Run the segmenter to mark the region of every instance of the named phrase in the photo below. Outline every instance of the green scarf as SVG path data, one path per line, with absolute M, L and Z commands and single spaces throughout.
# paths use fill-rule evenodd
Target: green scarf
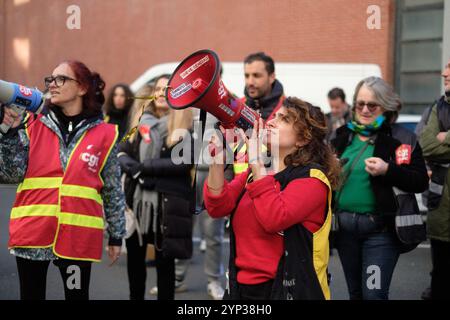
M 376 131 L 378 131 L 385 120 L 385 118 L 383 115 L 379 115 L 371 124 L 367 125 L 363 125 L 359 123 L 353 117 L 353 120 L 348 123 L 347 122 L 347 127 L 354 132 L 361 135 L 368 137 L 372 136 Z

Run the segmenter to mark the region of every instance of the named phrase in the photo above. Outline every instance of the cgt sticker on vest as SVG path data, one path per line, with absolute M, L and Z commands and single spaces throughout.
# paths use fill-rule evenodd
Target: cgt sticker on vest
M 396 164 L 399 165 L 406 164 L 410 164 L 411 160 L 411 145 L 406 144 L 402 144 L 397 148 L 395 152 L 396 160 Z
M 87 151 L 80 154 L 80 160 L 87 163 L 88 168 L 91 172 L 96 173 L 98 172 L 99 160 L 102 152 L 97 152 L 96 154 L 94 149 L 93 151 L 93 146 L 92 144 L 87 146 L 86 150 Z

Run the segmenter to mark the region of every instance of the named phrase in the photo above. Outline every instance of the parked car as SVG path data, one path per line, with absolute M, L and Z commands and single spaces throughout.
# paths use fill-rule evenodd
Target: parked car
M 420 121 L 421 119 L 421 115 L 405 114 L 400 114 L 398 120 L 397 118 L 397 123 L 406 128 L 414 132 L 417 125 Z

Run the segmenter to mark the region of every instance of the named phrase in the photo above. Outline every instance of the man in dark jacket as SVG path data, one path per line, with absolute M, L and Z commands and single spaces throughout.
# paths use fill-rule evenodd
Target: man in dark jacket
M 262 52 L 251 54 L 245 58 L 244 62 L 245 82 L 245 97 L 241 100 L 253 109 L 259 112 L 264 121 L 270 120 L 281 106 L 285 98 L 282 84 L 276 79 L 275 72 L 275 67 L 273 59 L 269 56 Z M 238 161 L 233 165 L 234 174 L 237 175 L 247 170 L 248 166 L 246 162 Z M 246 146 L 239 147 L 237 143 L 233 148 L 237 155 L 234 159 L 244 159 L 246 152 Z
M 430 239 L 433 265 L 431 288 L 431 299 L 450 299 L 450 294 L 447 287 L 450 283 L 450 206 L 450 163 L 450 134 L 448 133 L 450 129 L 450 59 L 442 72 L 444 80 L 445 94 L 430 108 L 426 110 L 416 132 L 419 136 L 420 142 L 423 148 L 423 154 L 432 172 L 428 196 L 427 205 L 429 211 L 427 217 L 427 232 Z
M 327 125 L 328 127 L 327 140 L 332 139 L 335 133 L 336 129 L 340 127 L 350 121 L 351 117 L 350 106 L 347 104 L 345 92 L 340 88 L 336 88 L 331 89 L 328 93 L 328 101 L 330 108 L 330 112 L 326 114 Z
M 244 102 L 253 109 L 259 112 L 264 120 L 266 120 L 275 114 L 276 110 L 280 108 L 284 98 L 283 85 L 276 79 L 275 72 L 274 60 L 269 56 L 262 52 L 258 52 L 247 56 L 244 61 L 245 83 L 245 98 Z

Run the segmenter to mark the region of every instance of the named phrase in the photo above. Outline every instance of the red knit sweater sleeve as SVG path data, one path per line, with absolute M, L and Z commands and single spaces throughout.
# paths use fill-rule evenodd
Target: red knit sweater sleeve
M 297 179 L 290 182 L 284 190 L 280 192 L 279 183 L 271 176 L 267 176 L 248 185 L 247 186 L 248 193 L 254 204 L 256 217 L 263 228 L 269 233 L 273 233 L 282 231 L 293 225 L 301 223 L 309 230 L 313 232 L 317 231 L 322 225 L 325 219 L 325 210 L 327 203 L 327 198 L 328 188 L 324 183 L 315 178 L 311 178 Z
M 208 190 L 207 179 L 205 182 L 203 191 L 204 199 L 205 206 L 209 215 L 214 218 L 220 218 L 229 215 L 234 208 L 235 207 L 238 196 L 245 186 L 246 180 L 248 175 L 246 172 L 236 176 L 229 184 L 226 180 L 224 183 L 224 187 L 220 195 L 214 195 Z

